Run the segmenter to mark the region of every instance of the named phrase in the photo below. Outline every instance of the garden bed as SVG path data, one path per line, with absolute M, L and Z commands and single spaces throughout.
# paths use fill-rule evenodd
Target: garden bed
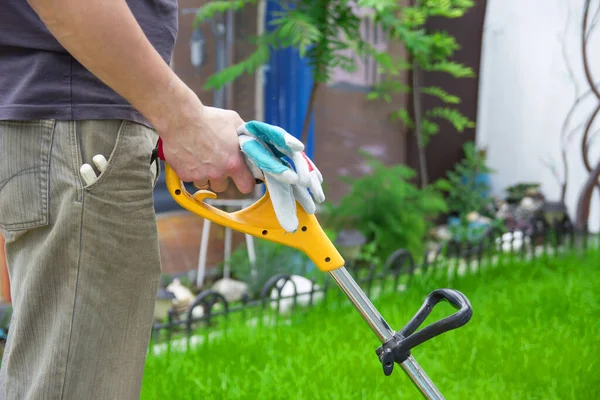
M 591 248 L 585 256 L 566 254 L 529 260 L 507 259 L 500 265 L 455 278 L 450 286 L 447 278 L 418 279 L 403 293 L 383 294 L 373 301 L 393 328 L 400 329 L 420 306 L 425 296 L 436 288 L 449 286 L 463 292 L 473 304 L 474 316 L 466 326 L 438 337 L 414 350 L 413 354 L 447 398 L 475 399 L 538 398 L 551 399 L 594 398 L 599 382 L 596 372 L 598 365 L 600 297 L 596 289 L 600 283 L 600 252 Z M 243 399 L 379 399 L 420 397 L 410 381 L 398 367 L 390 377 L 384 376 L 375 353 L 379 343 L 359 315 L 343 297 L 333 294 L 323 303 L 301 312 L 294 312 L 284 323 L 249 326 L 242 317 L 230 318 L 222 335 L 205 336 L 203 343 L 184 352 L 174 351 L 148 355 L 142 393 L 142 399 L 181 399 L 214 398 Z M 452 312 L 448 305 L 436 307 L 428 322 Z

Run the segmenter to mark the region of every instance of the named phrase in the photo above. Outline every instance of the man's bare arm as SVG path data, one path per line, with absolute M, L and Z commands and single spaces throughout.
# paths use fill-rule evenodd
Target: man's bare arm
M 150 121 L 162 137 L 165 158 L 182 179 L 204 185 L 209 182 L 214 191 L 226 190 L 228 176 L 233 179 L 241 192 L 248 193 L 254 188 L 254 179 L 247 167 L 239 148 L 236 129 L 245 122 L 233 111 L 205 107 L 192 90 L 185 85 L 164 61 L 148 40 L 128 6 L 125 0 L 27 0 L 31 6 L 62 46 L 87 69 L 124 98 Z

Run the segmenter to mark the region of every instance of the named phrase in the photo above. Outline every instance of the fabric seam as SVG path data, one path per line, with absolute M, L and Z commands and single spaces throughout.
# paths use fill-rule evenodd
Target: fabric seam
M 68 367 L 70 359 L 71 344 L 76 310 L 77 298 L 79 287 L 79 278 L 81 265 L 82 253 L 83 231 L 84 207 L 84 198 L 82 198 L 81 207 L 81 214 L 79 230 L 79 248 L 76 273 L 75 289 L 73 299 L 73 305 L 71 315 L 71 322 L 69 330 L 69 335 L 67 345 L 67 354 L 64 367 L 64 373 L 63 384 L 61 390 L 61 400 L 64 400 L 65 396 L 65 391 L 67 376 Z
M 70 358 L 71 346 L 75 316 L 79 283 L 83 246 L 83 225 L 85 210 L 84 204 L 85 194 L 84 192 L 81 200 L 79 234 L 79 248 L 76 271 L 75 288 L 73 298 L 73 304 L 71 312 L 71 323 L 69 329 L 69 335 L 67 343 L 67 353 L 64 368 L 64 373 L 63 384 L 60 393 L 61 400 L 64 400 L 65 396 L 65 391 L 68 367 Z M 72 123 L 70 129 L 74 129 Z
M 69 369 L 69 361 L 71 354 L 71 341 L 73 338 L 73 326 L 75 323 L 75 312 L 77 304 L 77 293 L 79 290 L 79 273 L 81 269 L 81 261 L 83 249 L 83 222 L 85 211 L 84 203 L 85 197 L 85 193 L 81 193 L 81 200 L 79 226 L 79 251 L 77 254 L 77 265 L 75 281 L 75 290 L 73 294 L 73 306 L 71 310 L 71 325 L 69 328 L 69 338 L 67 341 L 67 355 L 65 359 L 64 370 L 63 374 L 64 374 L 62 387 L 60 391 L 60 396 L 61 400 L 64 400 L 65 396 L 65 388 L 67 385 L 67 372 Z M 69 123 L 69 129 L 71 138 L 75 135 L 73 135 L 75 128 L 74 123 Z M 79 190 L 79 185 L 76 186 Z

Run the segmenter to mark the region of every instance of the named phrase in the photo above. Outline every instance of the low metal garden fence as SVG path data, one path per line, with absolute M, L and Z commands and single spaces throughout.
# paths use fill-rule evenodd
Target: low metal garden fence
M 576 231 L 568 219 L 550 225 L 540 217 L 529 224 L 529 229 L 518 231 L 505 231 L 495 228 L 490 228 L 476 240 L 449 240 L 432 247 L 418 260 L 406 249 L 399 249 L 389 256 L 384 265 L 376 265 L 363 262 L 347 262 L 346 268 L 366 294 L 372 298 L 385 293 L 406 291 L 415 280 L 448 278 L 449 282 L 462 274 L 477 273 L 491 267 L 501 265 L 509 260 L 556 256 L 562 252 L 575 249 L 585 251 L 590 245 L 599 246 L 600 238 L 586 231 Z M 174 333 L 189 337 L 200 329 L 207 330 L 219 326 L 219 321 L 239 312 L 248 319 L 268 313 L 275 316 L 288 315 L 301 307 L 308 308 L 322 301 L 328 301 L 332 296 L 332 290 L 340 294 L 339 288 L 332 282 L 327 274 L 321 274 L 322 279 L 308 278 L 311 283 L 309 290 L 299 290 L 291 274 L 283 272 L 274 275 L 264 283 L 258 295 L 253 298 L 245 296 L 239 301 L 230 304 L 220 292 L 210 289 L 200 292 L 186 312 L 178 313 L 171 309 L 166 321 L 153 324 L 153 340 L 171 339 Z M 292 284 L 292 294 L 285 296 L 282 292 L 286 284 Z M 194 316 L 194 309 L 202 306 L 202 316 Z M 286 301 L 287 313 L 281 313 L 281 306 Z M 344 300 L 342 295 L 333 297 Z

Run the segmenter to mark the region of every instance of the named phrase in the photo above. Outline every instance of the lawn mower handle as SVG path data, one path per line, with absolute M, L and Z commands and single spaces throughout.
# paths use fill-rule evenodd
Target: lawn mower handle
M 315 216 L 308 214 L 297 204 L 297 213 L 300 229 L 293 233 L 289 233 L 282 229 L 273 210 L 268 191 L 254 204 L 239 211 L 230 213 L 223 211 L 204 202 L 205 199 L 216 198 L 216 194 L 207 190 L 199 190 L 192 195 L 185 188 L 184 184 L 169 164 L 165 162 L 165 172 L 167 189 L 176 202 L 184 208 L 210 221 L 243 233 L 248 234 L 300 250 L 308 256 L 321 271 L 328 273 L 347 296 L 383 345 L 376 350 L 386 375 L 391 375 L 394 363 L 398 363 L 426 399 L 440 400 L 444 398 L 431 380 L 410 354 L 410 349 L 442 333 L 463 325 L 471 318 L 472 312 L 471 307 L 466 297 L 459 292 L 448 289 L 440 289 L 433 292 L 427 297 L 424 304 L 403 330 L 394 332 L 345 268 L 343 258 L 322 229 Z M 442 300 L 447 300 L 460 311 L 414 333 L 420 324 L 426 319 L 433 307 Z
M 297 203 L 297 214 L 300 229 L 293 233 L 288 233 L 280 226 L 271 203 L 268 191 L 252 205 L 236 212 L 226 212 L 208 204 L 203 200 L 217 197 L 215 193 L 208 190 L 198 190 L 193 195 L 189 193 L 176 173 L 169 165 L 165 162 L 165 175 L 167 188 L 174 200 L 182 207 L 212 222 L 240 232 L 298 249 L 307 255 L 321 271 L 328 272 L 344 266 L 344 260 L 325 233 L 314 215 L 309 215 Z
M 470 302 L 461 292 L 450 289 L 437 289 L 427 296 L 422 306 L 411 320 L 407 324 L 403 329 L 396 333 L 379 348 L 375 351 L 379 357 L 386 375 L 391 374 L 394 362 L 401 364 L 410 356 L 410 350 L 429 340 L 438 335 L 465 325 L 472 317 L 472 308 Z M 429 315 L 435 306 L 442 300 L 446 300 L 459 311 L 431 324 L 415 333 L 416 329 L 422 324 Z

